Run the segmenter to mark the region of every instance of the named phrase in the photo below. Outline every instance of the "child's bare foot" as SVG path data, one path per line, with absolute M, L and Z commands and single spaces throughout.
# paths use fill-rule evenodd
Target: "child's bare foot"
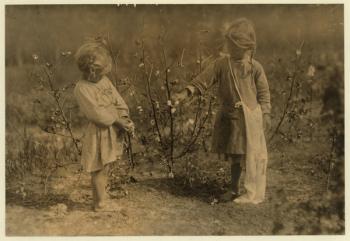
M 114 202 L 110 200 L 105 200 L 107 201 L 99 202 L 98 204 L 94 205 L 94 211 L 97 212 L 116 212 L 121 210 L 121 208 Z
M 240 203 L 242 204 L 246 203 L 259 204 L 263 202 L 265 200 L 261 199 L 251 199 L 246 195 L 242 195 L 244 196 L 241 196 L 233 201 L 236 203 Z

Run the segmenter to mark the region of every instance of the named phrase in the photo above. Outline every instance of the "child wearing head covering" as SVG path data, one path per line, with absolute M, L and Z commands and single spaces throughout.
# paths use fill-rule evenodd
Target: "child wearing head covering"
M 74 94 L 81 110 L 89 121 L 88 126 L 84 129 L 83 146 L 81 160 L 84 169 L 91 174 L 91 180 L 93 192 L 93 206 L 95 211 L 104 211 L 113 210 L 113 205 L 108 200 L 106 191 L 107 179 L 107 170 L 108 164 L 119 159 L 123 152 L 123 136 L 125 132 L 132 132 L 134 127 L 133 123 L 129 118 L 129 111 L 127 106 L 123 99 L 106 75 L 111 71 L 112 61 L 111 57 L 106 49 L 98 43 L 86 43 L 79 48 L 76 54 L 76 59 L 78 67 L 82 73 L 82 79 L 78 81 L 74 90 Z
M 228 29 L 225 35 L 225 45 L 227 54 L 223 55 L 212 63 L 201 73 L 181 92 L 174 96 L 175 100 L 181 101 L 192 95 L 201 95 L 207 90 L 215 84 L 218 85 L 218 92 L 219 110 L 217 114 L 213 130 L 212 143 L 211 151 L 220 154 L 224 154 L 226 159 L 231 161 L 231 189 L 229 193 L 230 199 L 234 199 L 235 202 L 246 203 L 259 203 L 264 200 L 266 184 L 266 176 L 267 152 L 264 133 L 264 129 L 268 129 L 270 125 L 270 118 L 269 114 L 271 109 L 269 86 L 262 65 L 257 61 L 253 57 L 256 47 L 256 38 L 254 29 L 252 23 L 244 17 L 233 22 Z M 246 168 L 246 172 L 244 184 L 247 193 L 239 197 L 239 182 L 242 170 L 242 166 Z

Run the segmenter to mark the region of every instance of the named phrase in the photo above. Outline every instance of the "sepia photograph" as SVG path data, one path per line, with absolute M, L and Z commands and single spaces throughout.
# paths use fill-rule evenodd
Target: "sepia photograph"
M 344 4 L 203 4 L 4 4 L 5 135 L 4 171 L 5 237 L 71 236 L 241 236 L 324 235 L 345 236 L 344 73 Z

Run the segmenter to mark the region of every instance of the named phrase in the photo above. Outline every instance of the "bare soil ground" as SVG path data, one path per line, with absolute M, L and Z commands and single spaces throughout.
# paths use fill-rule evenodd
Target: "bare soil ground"
M 288 148 L 288 158 L 284 157 L 282 152 L 271 153 L 268 171 L 268 184 L 266 201 L 258 205 L 244 205 L 231 202 L 212 202 L 216 194 L 209 190 L 188 190 L 178 185 L 171 179 L 167 179 L 163 173 L 154 173 L 151 177 L 148 172 L 142 172 L 145 167 L 137 167 L 132 174 L 136 180 L 120 186 L 112 192 L 115 203 L 120 209 L 114 212 L 96 213 L 91 210 L 91 201 L 90 180 L 88 174 L 82 174 L 78 183 L 78 176 L 65 173 L 52 179 L 50 194 L 43 196 L 38 191 L 40 184 L 27 187 L 27 192 L 25 197 L 13 188 L 8 186 L 6 192 L 6 235 L 11 236 L 33 235 L 37 236 L 58 235 L 67 235 L 71 236 L 82 235 L 269 235 L 277 233 L 276 222 L 283 222 L 283 234 L 293 234 L 293 226 L 298 219 L 295 215 L 281 213 L 278 208 L 285 200 L 296 203 L 307 200 L 321 194 L 325 189 L 326 176 L 317 170 L 317 164 L 311 161 L 317 151 L 312 145 Z M 305 151 L 312 147 L 316 150 Z M 285 196 L 281 197 L 280 192 L 284 192 Z M 323 149 L 318 147 L 319 152 Z

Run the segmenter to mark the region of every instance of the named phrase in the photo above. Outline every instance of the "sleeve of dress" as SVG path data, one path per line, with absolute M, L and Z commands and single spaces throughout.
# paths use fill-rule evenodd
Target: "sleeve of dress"
M 111 105 L 107 107 L 99 106 L 96 101 L 95 94 L 92 89 L 78 84 L 75 89 L 74 92 L 75 97 L 79 105 L 80 109 L 85 115 L 88 119 L 96 124 L 104 126 L 110 126 L 119 118 L 118 111 Z
M 218 79 L 217 76 L 217 69 L 216 64 L 217 66 L 217 61 L 212 61 L 200 74 L 196 76 L 186 88 L 193 94 L 195 92 L 195 88 L 201 94 L 202 94 L 216 83 Z
M 256 65 L 255 82 L 257 90 L 257 99 L 261 107 L 263 113 L 270 113 L 271 111 L 270 94 L 268 82 L 263 67 L 259 63 Z

